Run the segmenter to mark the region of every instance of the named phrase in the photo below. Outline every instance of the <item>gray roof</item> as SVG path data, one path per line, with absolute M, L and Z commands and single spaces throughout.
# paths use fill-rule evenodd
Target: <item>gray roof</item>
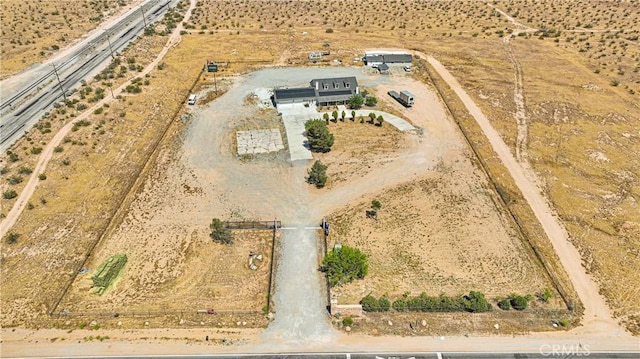
M 313 88 L 290 88 L 286 89 L 275 89 L 274 94 L 275 99 L 315 99 L 315 92 Z
M 382 55 L 365 55 L 363 59 L 363 61 L 368 63 L 371 62 L 383 62 L 384 60 Z
M 410 54 L 385 54 L 384 56 L 383 54 L 384 62 L 385 63 L 411 63 L 412 61 L 412 55 Z
M 412 54 L 385 54 L 377 55 L 373 54 L 371 55 L 364 55 L 363 61 L 367 63 L 374 63 L 378 62 L 383 63 L 412 63 Z
M 316 84 L 317 86 L 318 93 L 321 97 L 324 92 L 333 92 L 341 90 L 346 90 L 350 93 L 355 93 L 356 89 L 358 85 L 355 77 L 339 77 L 341 78 L 336 78 L 314 79 L 310 81 L 311 88 L 316 89 Z
M 381 71 L 385 71 L 389 70 L 389 66 L 387 64 L 383 63 L 378 66 L 378 70 Z

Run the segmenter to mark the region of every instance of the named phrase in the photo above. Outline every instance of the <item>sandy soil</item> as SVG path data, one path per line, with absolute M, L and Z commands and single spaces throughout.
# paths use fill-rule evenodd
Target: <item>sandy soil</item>
M 509 171 L 549 237 L 565 269 L 568 273 L 579 296 L 585 307 L 584 320 L 584 326 L 597 326 L 600 330 L 617 331 L 619 328 L 603 298 L 599 293 L 599 287 L 583 267 L 581 256 L 574 246 L 568 240 L 567 233 L 558 221 L 546 200 L 541 195 L 541 189 L 528 179 L 523 169 L 516 161 L 509 149 L 478 107 L 462 88 L 456 79 L 435 59 L 427 56 L 429 62 L 458 95 L 483 130 L 502 162 Z

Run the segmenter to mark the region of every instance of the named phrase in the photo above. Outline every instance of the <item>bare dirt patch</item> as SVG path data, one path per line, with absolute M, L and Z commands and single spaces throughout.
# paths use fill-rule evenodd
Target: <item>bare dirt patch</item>
M 455 295 L 473 290 L 480 290 L 490 298 L 505 296 L 511 293 L 532 294 L 552 285 L 533 256 L 495 204 L 486 181 L 469 160 L 446 164 L 441 163 L 438 168 L 418 180 L 403 184 L 374 195 L 367 196 L 360 202 L 344 208 L 328 218 L 332 226 L 329 244 L 341 243 L 356 247 L 369 255 L 370 267 L 369 275 L 363 280 L 332 289 L 342 303 L 358 303 L 360 299 L 370 293 L 377 297 L 387 294 L 391 298 L 399 298 L 406 292 L 417 295 L 424 291 L 432 295 L 443 293 Z M 375 220 L 365 215 L 373 199 L 378 199 L 382 205 Z

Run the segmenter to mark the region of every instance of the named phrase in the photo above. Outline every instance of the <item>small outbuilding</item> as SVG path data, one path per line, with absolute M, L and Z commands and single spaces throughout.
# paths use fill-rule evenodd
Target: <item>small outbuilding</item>
M 386 64 L 385 63 L 378 65 L 378 67 L 377 68 L 380 74 L 388 74 L 389 72 L 389 66 Z

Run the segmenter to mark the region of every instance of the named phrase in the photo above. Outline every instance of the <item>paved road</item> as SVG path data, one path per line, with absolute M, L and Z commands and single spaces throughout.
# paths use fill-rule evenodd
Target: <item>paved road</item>
M 614 359 L 639 358 L 640 352 L 631 353 L 629 352 L 605 352 L 573 351 L 566 347 L 564 351 L 559 349 L 555 352 L 551 350 L 537 353 L 471 353 L 467 352 L 455 353 L 426 352 L 420 353 L 302 353 L 280 354 L 212 354 L 190 355 L 166 355 L 160 356 L 164 359 L 183 359 L 188 358 L 211 359 L 245 358 L 248 359 L 308 359 L 312 358 L 331 359 L 477 359 L 535 359 L 558 358 L 574 358 L 585 357 L 597 359 Z M 74 357 L 74 359 L 93 358 L 118 359 L 129 359 L 158 358 L 158 356 L 106 356 L 102 357 L 90 356 L 85 357 Z
M 51 63 L 47 63 L 36 66 L 21 74 L 3 81 L 0 85 L 0 150 L 4 151 L 41 119 L 42 115 L 52 108 L 53 104 L 63 99 L 63 91 L 66 95 L 73 89 L 79 86 L 81 81 L 89 79 L 100 71 L 110 62 L 112 51 L 115 55 L 144 31 L 145 24 L 150 24 L 161 18 L 164 14 L 177 0 L 149 0 L 140 6 L 126 13 L 122 17 L 100 32 L 76 45 L 61 58 Z

